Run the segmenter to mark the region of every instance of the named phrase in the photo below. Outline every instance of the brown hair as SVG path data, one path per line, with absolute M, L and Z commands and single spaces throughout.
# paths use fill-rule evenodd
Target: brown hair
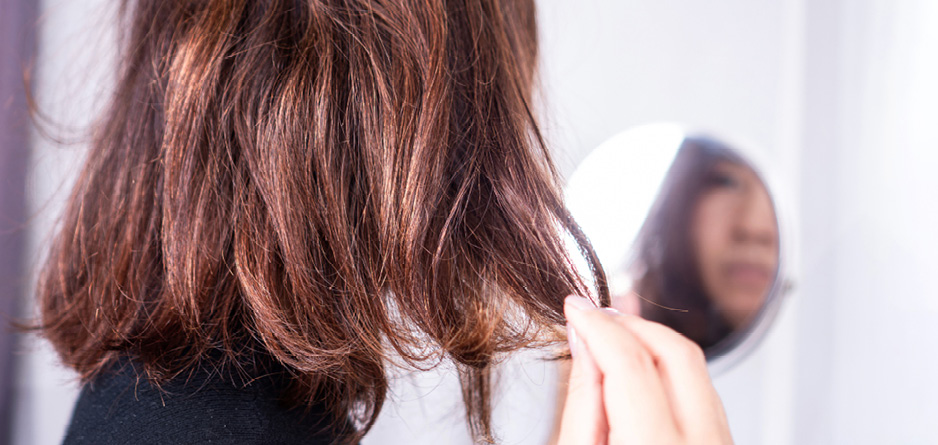
M 592 265 L 601 302 L 607 302 L 603 275 L 589 246 L 563 206 L 555 170 L 530 109 L 537 47 L 534 5 L 532 0 L 265 0 L 140 0 L 122 5 L 126 26 L 119 80 L 111 105 L 95 128 L 91 150 L 40 278 L 41 328 L 67 364 L 89 380 L 126 353 L 136 357 L 155 382 L 173 378 L 208 362 L 239 366 L 263 356 L 275 359 L 292 373 L 299 406 L 327 393 L 336 414 L 353 418 L 360 438 L 375 420 L 387 392 L 386 367 L 399 356 L 410 366 L 429 358 L 451 357 L 459 370 L 470 428 L 476 438 L 490 441 L 490 372 L 501 353 L 558 340 L 564 295 L 588 292 L 564 248 L 563 232 L 571 232 Z

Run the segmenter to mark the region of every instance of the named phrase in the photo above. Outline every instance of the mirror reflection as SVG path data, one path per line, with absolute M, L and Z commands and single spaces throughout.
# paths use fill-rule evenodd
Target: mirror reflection
M 764 184 L 750 166 L 734 151 L 714 140 L 698 137 L 688 137 L 683 142 L 665 178 L 659 195 L 635 242 L 636 256 L 632 266 L 634 279 L 633 291 L 639 296 L 641 316 L 671 326 L 698 343 L 706 350 L 715 346 L 735 331 L 745 329 L 763 306 L 778 269 L 778 229 L 771 199 Z
M 668 325 L 698 343 L 709 357 L 723 355 L 756 330 L 754 326 L 773 296 L 780 266 L 779 229 L 775 206 L 767 186 L 751 161 L 735 148 L 715 138 L 688 134 L 675 125 L 654 125 L 626 131 L 593 152 L 570 179 L 567 192 L 570 208 L 597 249 L 609 277 L 614 306 L 635 309 L 645 318 Z M 637 175 L 638 179 L 616 179 L 630 170 Z

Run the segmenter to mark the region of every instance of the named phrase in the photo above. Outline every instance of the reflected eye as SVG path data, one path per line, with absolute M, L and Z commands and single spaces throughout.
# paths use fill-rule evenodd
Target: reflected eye
M 711 187 L 730 188 L 734 189 L 741 187 L 741 182 L 733 175 L 723 172 L 716 171 L 710 174 L 707 179 L 706 184 Z

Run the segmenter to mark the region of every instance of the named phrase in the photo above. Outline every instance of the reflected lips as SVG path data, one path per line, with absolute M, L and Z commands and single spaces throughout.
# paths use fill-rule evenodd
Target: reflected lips
M 771 281 L 774 270 L 767 266 L 762 264 L 749 262 L 734 262 L 727 264 L 724 268 L 724 272 L 731 282 L 744 287 L 750 288 L 765 289 Z

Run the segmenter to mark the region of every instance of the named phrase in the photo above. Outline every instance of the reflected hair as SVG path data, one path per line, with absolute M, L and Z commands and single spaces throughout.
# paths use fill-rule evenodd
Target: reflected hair
M 689 136 L 684 139 L 666 175 L 659 193 L 637 237 L 635 252 L 631 267 L 638 271 L 635 289 L 641 297 L 640 310 L 643 317 L 666 325 L 682 333 L 706 350 L 713 347 L 733 330 L 719 313 L 713 309 L 712 301 L 705 290 L 691 239 L 691 225 L 694 210 L 701 196 L 710 189 L 715 167 L 723 161 L 739 165 L 749 164 L 731 148 L 716 140 L 701 136 Z
M 303 407 L 325 398 L 336 416 L 354 421 L 353 442 L 370 429 L 388 393 L 388 366 L 454 361 L 459 372 L 470 431 L 477 440 L 494 441 L 490 420 L 492 368 L 504 353 L 561 341 L 564 296 L 594 292 L 608 305 L 605 279 L 592 250 L 563 205 L 556 172 L 531 110 L 538 50 L 533 0 L 292 0 L 140 0 L 121 3 L 123 33 L 118 80 L 110 105 L 94 126 L 90 152 L 72 193 L 39 279 L 40 328 L 66 363 L 88 381 L 128 354 L 140 362 L 147 376 L 158 383 L 204 368 L 250 369 L 257 360 L 272 359 L 291 374 L 290 401 Z M 575 271 L 563 240 L 565 231 L 574 235 L 599 287 L 593 292 Z

